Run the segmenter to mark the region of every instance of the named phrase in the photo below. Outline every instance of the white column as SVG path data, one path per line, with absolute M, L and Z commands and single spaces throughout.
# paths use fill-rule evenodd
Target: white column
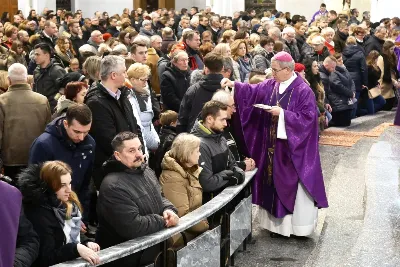
M 219 14 L 225 16 L 233 16 L 234 11 L 241 11 L 245 10 L 245 0 L 207 0 L 206 2 L 206 6 L 209 6 L 213 9 L 211 10 L 217 14 Z
M 175 0 L 175 10 L 181 11 L 180 10 L 183 8 L 185 8 L 189 10 L 190 12 L 190 8 L 194 6 L 198 7 L 200 11 L 200 9 L 204 9 L 206 6 L 207 5 L 205 0 Z
M 292 16 L 296 14 L 305 16 L 309 21 L 312 18 L 313 14 L 319 10 L 320 6 L 320 4 L 324 1 L 320 0 L 309 0 L 305 1 L 291 0 L 276 0 L 276 9 L 279 11 L 286 12 L 290 12 Z

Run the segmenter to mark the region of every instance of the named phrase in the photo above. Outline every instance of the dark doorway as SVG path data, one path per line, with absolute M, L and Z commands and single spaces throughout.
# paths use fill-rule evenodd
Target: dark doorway
M 56 0 L 56 7 L 57 9 L 60 8 L 64 10 L 64 9 L 68 11 L 71 11 L 71 0 Z
M 146 9 L 147 10 L 150 12 L 154 11 L 158 9 L 158 0 L 147 0 L 147 4 Z

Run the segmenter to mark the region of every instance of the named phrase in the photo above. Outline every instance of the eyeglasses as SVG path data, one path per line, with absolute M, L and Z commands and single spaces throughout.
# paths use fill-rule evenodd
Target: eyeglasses
M 145 79 L 139 78 L 137 79 L 143 82 L 147 82 L 148 80 L 148 78 L 143 78 Z
M 272 72 L 277 73 L 287 68 L 281 68 L 283 69 L 275 70 L 277 69 L 272 69 Z
M 236 109 L 236 105 L 234 104 L 230 105 L 228 105 L 229 108 L 230 106 L 230 108 L 235 110 Z

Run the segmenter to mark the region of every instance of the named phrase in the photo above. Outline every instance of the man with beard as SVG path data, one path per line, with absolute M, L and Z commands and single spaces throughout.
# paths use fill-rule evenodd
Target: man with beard
M 64 32 L 64 35 L 70 34 L 70 39 L 75 52 L 78 54 L 78 59 L 79 57 L 79 48 L 85 44 L 85 43 L 79 35 L 80 28 L 79 21 L 77 20 L 71 20 L 68 24 L 68 31 Z
M 203 204 L 210 200 L 228 186 L 238 185 L 244 182 L 245 175 L 242 169 L 237 164 L 228 146 L 227 141 L 223 136 L 224 129 L 227 125 L 228 110 L 228 106 L 218 101 L 209 101 L 204 106 L 200 115 L 200 120 L 196 122 L 192 130 L 192 134 L 193 134 L 201 139 L 200 150 L 201 155 L 199 159 L 199 164 L 203 169 L 199 176 L 199 180 L 203 190 Z
M 26 53 L 25 58 L 26 61 L 29 62 L 29 56 L 30 52 L 32 49 L 33 48 L 29 41 L 29 36 L 28 32 L 24 31 L 25 30 L 20 30 L 18 33 L 18 40 L 22 43 L 23 49 L 25 52 Z

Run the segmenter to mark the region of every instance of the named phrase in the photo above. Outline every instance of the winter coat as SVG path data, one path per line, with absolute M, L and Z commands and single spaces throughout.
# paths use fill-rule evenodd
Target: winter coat
M 162 100 L 163 102 L 164 110 L 172 110 L 179 113 L 179 107 L 181 103 L 183 97 L 188 89 L 190 85 L 190 71 L 181 71 L 171 63 L 168 63 L 166 69 L 162 75 L 161 82 L 161 87 L 160 85 Z
M 161 164 L 165 154 L 169 151 L 175 138 L 177 134 L 176 129 L 176 127 L 166 125 L 161 128 L 160 133 L 160 143 L 158 148 L 155 154 L 155 158 L 156 163 L 155 170 L 156 176 L 159 177 L 162 171 Z
M 144 29 L 145 28 L 141 28 L 139 34 L 140 35 L 146 36 L 146 37 L 150 38 L 154 35 L 155 35 L 154 31 L 152 30 L 149 31 Z
M 73 53 L 70 51 L 62 52 L 58 46 L 57 44 L 55 47 L 55 52 L 60 59 L 61 59 L 64 66 L 66 67 L 70 65 L 70 62 L 74 57 Z
M 271 62 L 272 56 L 273 58 L 274 53 L 268 53 L 264 48 L 259 45 L 256 45 L 252 52 L 253 62 L 255 68 L 264 71 L 269 68 L 270 68 Z
M 168 64 L 169 62 L 170 64 L 170 59 L 168 55 L 166 54 L 162 57 L 160 57 L 157 63 L 157 74 L 158 72 L 159 82 L 161 86 L 163 76 L 162 75 L 165 71 Z
M 29 84 L 16 84 L 10 86 L 7 92 L 0 95 L 0 136 L 1 158 L 6 166 L 24 166 L 28 164 L 29 149 L 32 143 L 44 130 L 51 117 L 50 109 L 48 101 L 45 97 L 32 91 Z
M 132 89 L 130 94 L 128 98 L 132 106 L 133 112 L 137 122 L 140 127 L 145 143 L 146 148 L 153 151 L 157 149 L 160 141 L 159 137 L 154 127 L 152 122 L 154 117 L 154 113 L 152 109 L 152 100 L 149 92 L 143 93 L 139 93 Z
M 56 80 L 62 77 L 66 74 L 66 70 L 53 60 L 51 60 L 50 64 L 42 70 L 39 65 L 34 71 L 34 80 L 33 91 L 34 91 L 43 95 L 46 96 L 50 104 L 51 112 L 55 112 L 54 111 L 55 106 L 56 108 L 57 102 L 54 97 L 59 93 L 59 87 Z
M 303 46 L 305 42 L 306 44 L 306 39 L 305 35 L 300 35 L 296 33 L 295 38 L 297 43 L 298 49 L 298 51 L 302 51 L 301 50 Z
M 381 76 L 379 81 L 381 86 L 381 92 L 382 96 L 386 99 L 394 98 L 395 96 L 393 88 L 394 83 L 396 82 L 398 78 L 396 66 L 391 67 L 387 59 L 386 65 L 385 63 L 386 59 L 382 55 L 378 57 L 377 64 L 378 67 L 381 71 Z M 389 78 L 386 81 L 384 80 L 385 76 Z
M 91 45 L 90 46 L 90 50 L 93 54 L 98 55 L 99 55 L 99 47 L 101 46 L 93 42 L 94 41 L 90 38 L 87 42 L 87 44 Z
M 9 57 L 8 55 L 7 62 L 7 68 L 9 69 L 11 65 L 15 63 L 19 63 L 27 67 L 27 63 L 23 54 L 22 55 L 18 55 L 18 54 L 11 50 L 10 49 Z
M 177 129 L 178 133 L 185 132 L 190 132 L 195 122 L 205 103 L 211 100 L 213 95 L 217 90 L 221 89 L 220 83 L 223 78 L 222 74 L 208 74 L 199 82 L 190 87 L 189 88 L 184 96 L 180 105 L 179 113 L 178 118 L 178 124 Z
M 75 36 L 71 34 L 70 41 L 71 39 L 72 45 L 73 47 L 76 54 L 77 54 L 78 58 L 80 57 L 79 50 L 79 48 L 85 44 L 85 41 L 81 38 L 79 36 Z
M 32 224 L 34 229 L 39 236 L 40 240 L 40 244 L 39 255 L 32 267 L 44 267 L 67 261 L 72 260 L 80 256 L 78 252 L 76 243 L 70 243 L 66 244 L 66 238 L 60 223 L 57 218 L 53 209 L 58 207 L 61 203 L 57 199 L 54 191 L 48 187 L 46 183 L 40 179 L 40 173 L 41 167 L 38 165 L 31 165 L 21 173 L 18 180 L 19 187 L 23 196 L 23 203 L 26 216 Z M 81 243 L 85 245 L 89 240 L 81 234 Z
M 333 39 L 333 40 L 335 44 L 335 51 L 338 53 L 342 53 L 342 52 L 346 46 L 346 41 L 348 37 L 348 34 L 343 33 L 338 30 L 337 31 Z
M 189 66 L 192 71 L 196 69 L 204 69 L 204 66 L 203 59 L 199 52 L 194 50 L 187 45 L 186 43 L 182 43 L 185 48 L 187 53 L 189 57 Z
M 202 79 L 206 76 L 205 75 L 204 70 L 196 69 L 198 70 L 195 70 L 191 72 L 190 81 L 190 86 L 191 86 L 197 83 Z
M 300 53 L 297 45 L 297 41 L 295 40 L 294 40 L 290 43 L 289 44 L 286 40 L 284 43 L 284 51 L 290 54 L 294 60 L 295 62 L 299 62 L 300 58 Z
M 63 96 L 62 95 L 58 100 L 56 110 L 56 111 L 53 115 L 53 119 L 54 119 L 61 116 L 66 114 L 67 109 L 71 106 L 77 104 L 77 103 L 71 100 L 65 98 L 64 94 Z
M 14 267 L 30 267 L 38 257 L 40 244 L 38 235 L 34 229 L 32 224 L 27 218 L 24 213 L 23 208 L 21 208 L 21 214 L 19 218 L 18 231 L 15 256 L 14 261 Z
M 319 63 L 323 62 L 324 61 L 326 57 L 330 56 L 329 50 L 324 46 L 322 53 L 320 53 L 316 52 L 314 48 L 307 43 L 304 43 L 304 44 L 301 51 L 301 60 L 299 61 L 303 62 L 307 59 L 310 59 Z
M 137 134 L 143 145 L 144 144 L 140 128 L 133 114 L 132 106 L 128 99 L 129 89 L 123 87 L 120 90 L 121 94 L 118 100 L 111 96 L 101 83 L 96 83 L 89 91 L 85 98 L 85 102 L 92 112 L 92 123 L 90 131 L 90 134 L 96 142 L 95 160 L 94 164 L 96 168 L 101 168 L 102 164 L 113 154 L 113 150 L 111 146 L 111 142 L 118 133 L 125 131 L 130 131 Z M 97 175 L 94 179 L 97 188 L 100 188 L 102 177 Z
M 148 48 L 148 56 L 146 64 L 148 65 L 151 71 L 150 81 L 152 89 L 154 90 L 156 94 L 160 94 L 160 82 L 157 70 L 157 66 L 159 58 L 160 58 L 154 48 Z
M 172 203 L 164 197 L 161 191 L 161 187 L 153 171 L 147 166 L 143 164 L 139 169 L 130 169 L 112 157 L 103 166 L 105 177 L 100 189 L 97 205 L 97 214 L 99 225 L 96 240 L 102 249 L 136 238 L 152 234 L 165 228 L 165 222 L 162 216 L 163 212 L 168 209 L 178 213 Z
M 179 217 L 182 217 L 202 206 L 202 188 L 199 181 L 199 176 L 202 170 L 202 168 L 198 166 L 193 167 L 190 171 L 183 168 L 175 159 L 171 157 L 169 152 L 167 152 L 162 162 L 162 172 L 160 178 L 160 183 L 162 187 L 162 191 L 167 199 L 177 208 Z M 208 230 L 209 226 L 207 220 L 203 220 L 185 231 L 186 236 L 189 236 L 189 240 L 193 239 L 196 236 Z
M 116 27 L 117 26 L 109 26 L 107 30 L 107 33 L 109 33 L 113 36 L 111 37 L 117 37 L 119 34 L 120 33 Z
M 368 86 L 368 73 L 365 56 L 362 50 L 359 46 L 355 45 L 346 46 L 343 52 L 343 61 L 354 82 L 357 93 L 362 90 L 362 85 Z
M 366 55 L 369 55 L 370 52 L 374 50 L 375 50 L 381 54 L 382 52 L 383 45 L 385 41 L 385 40 L 380 39 L 374 35 L 372 35 L 365 43 L 364 48 L 365 46 L 365 51 Z
M 223 179 L 226 178 L 224 172 L 227 170 L 235 170 L 238 172 L 243 172 L 243 170 L 239 168 L 233 156 L 230 151 L 226 140 L 221 133 L 215 133 L 206 128 L 201 121 L 197 121 L 191 133 L 200 138 L 201 139 L 199 164 L 203 169 L 200 174 L 199 179 L 201 185 L 204 193 L 212 193 L 216 194 L 223 190 L 226 187 L 228 180 Z
M 56 37 L 52 37 L 50 38 L 45 35 L 43 31 L 42 31 L 37 39 L 34 41 L 33 46 L 40 43 L 45 43 L 49 45 L 50 47 L 54 49 L 55 46 L 58 38 Z
M 353 98 L 353 93 L 355 93 L 355 88 L 354 83 L 351 77 L 349 72 L 343 67 L 337 66 L 335 71 L 330 75 L 329 80 L 330 85 L 329 88 L 329 92 L 327 92 L 327 97 L 332 108 L 333 112 L 341 111 L 351 109 L 353 109 L 353 104 L 349 104 L 349 100 Z
M 381 77 L 381 71 L 379 68 L 375 68 L 372 66 L 368 66 L 368 88 L 371 89 L 375 87 L 379 84 L 379 81 Z
M 165 54 L 169 53 L 168 52 L 168 47 L 170 43 L 176 42 L 176 41 L 174 37 L 166 37 L 162 39 L 161 51 Z
M 83 206 L 87 207 L 89 201 L 88 200 L 89 185 L 92 174 L 96 144 L 93 138 L 89 135 L 86 136 L 84 140 L 78 143 L 74 143 L 67 135 L 63 122 L 67 117 L 63 116 L 57 118 L 47 125 L 45 132 L 38 137 L 32 144 L 29 155 L 29 164 L 39 164 L 47 161 L 58 160 L 65 162 L 72 168 L 72 188 L 77 194 Z

